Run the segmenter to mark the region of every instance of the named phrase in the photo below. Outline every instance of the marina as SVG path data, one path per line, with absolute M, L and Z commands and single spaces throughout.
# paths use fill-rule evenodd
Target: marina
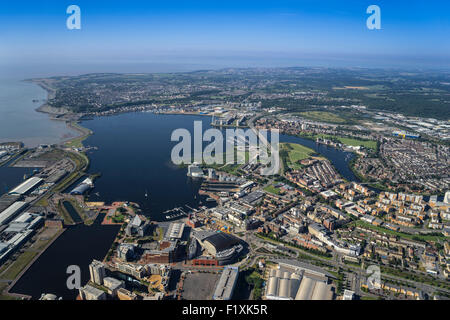
M 165 211 L 164 213 L 166 214 L 166 220 L 171 220 L 178 219 L 182 217 L 186 217 L 189 215 L 181 208 L 173 208 L 175 209 Z

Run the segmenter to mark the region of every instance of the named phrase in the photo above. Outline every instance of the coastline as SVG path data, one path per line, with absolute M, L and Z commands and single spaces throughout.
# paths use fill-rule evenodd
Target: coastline
M 54 108 L 48 105 L 48 101 L 54 97 L 56 93 L 56 90 L 52 88 L 41 79 L 32 79 L 28 80 L 23 80 L 32 83 L 40 87 L 47 92 L 47 97 L 43 103 L 42 105 L 35 109 L 38 112 L 45 113 L 49 115 L 50 115 L 51 119 L 54 120 L 63 120 L 65 119 L 60 119 L 57 117 L 62 116 L 63 116 L 71 112 L 67 109 L 63 108 L 59 109 L 58 108 Z
M 82 115 L 73 113 L 71 113 L 68 109 L 64 108 L 60 109 L 52 107 L 48 105 L 48 101 L 56 95 L 56 90 L 50 87 L 46 82 L 47 79 L 27 79 L 22 81 L 33 83 L 38 86 L 47 92 L 47 96 L 44 102 L 34 111 L 47 114 L 51 120 L 60 121 L 64 121 L 69 131 L 73 131 L 79 134 L 71 138 L 63 139 L 58 143 L 63 146 L 73 144 L 78 147 L 82 147 L 82 141 L 84 140 L 94 132 L 88 129 L 81 126 L 78 122 Z
M 83 148 L 83 141 L 87 139 L 89 136 L 94 134 L 93 131 L 80 125 L 79 121 L 83 116 L 83 114 L 73 113 L 66 109 L 59 109 L 48 106 L 47 101 L 56 95 L 56 90 L 51 87 L 47 82 L 52 80 L 50 79 L 27 79 L 26 81 L 36 84 L 47 92 L 47 99 L 41 106 L 34 110 L 48 114 L 52 120 L 64 121 L 69 129 L 76 131 L 79 134 L 74 137 L 62 140 L 59 144 L 65 147 L 69 147 L 81 149 Z M 212 116 L 212 114 L 189 112 L 169 112 L 159 112 L 154 114 L 177 115 L 209 116 Z M 291 135 L 294 137 L 298 137 L 312 141 L 316 141 L 312 137 L 300 135 Z M 131 111 L 123 111 L 115 112 L 110 115 L 116 115 L 135 112 L 130 110 Z M 335 149 L 350 152 L 357 156 L 355 152 L 331 146 Z M 349 162 L 348 167 L 354 174 L 354 170 Z M 355 176 L 361 180 L 359 176 L 355 174 Z M 222 127 L 213 125 L 213 127 Z M 225 128 L 229 126 L 221 126 Z M 322 156 L 326 157 L 319 153 Z
M 47 92 L 47 97 L 44 103 L 36 109 L 36 111 L 48 114 L 52 120 L 65 121 L 67 128 L 75 131 L 79 134 L 74 137 L 62 140 L 59 144 L 65 147 L 70 147 L 80 149 L 84 148 L 83 141 L 95 133 L 93 131 L 80 125 L 79 121 L 83 116 L 83 114 L 73 113 L 67 109 L 59 109 L 48 106 L 47 101 L 56 95 L 56 90 L 51 87 L 48 83 L 52 79 L 37 79 L 29 79 L 23 80 L 39 86 Z M 184 112 L 169 112 L 159 112 L 154 114 L 177 115 L 210 116 L 214 114 L 208 113 Z M 351 162 L 346 165 L 359 181 L 364 181 L 359 174 L 356 174 Z M 310 136 L 298 134 L 300 135 L 292 135 L 292 137 L 297 137 L 316 142 L 318 142 Z M 335 149 L 352 153 L 356 157 L 358 156 L 356 152 L 340 148 L 333 146 L 329 146 Z M 110 115 L 116 115 L 135 112 L 130 110 L 131 111 L 123 111 L 115 112 Z M 221 126 L 211 125 L 214 127 L 224 128 L 229 127 L 235 127 L 233 126 Z M 319 152 L 319 155 L 327 158 Z

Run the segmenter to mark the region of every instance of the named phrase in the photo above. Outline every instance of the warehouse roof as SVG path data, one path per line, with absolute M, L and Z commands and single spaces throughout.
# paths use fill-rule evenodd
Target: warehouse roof
M 44 180 L 43 179 L 36 177 L 32 177 L 21 184 L 9 192 L 9 194 L 17 194 L 22 195 L 28 192 L 35 187 L 40 183 Z
M 6 223 L 11 219 L 28 203 L 25 202 L 19 201 L 14 203 L 6 209 L 0 213 L 0 225 Z
M 288 271 L 281 269 L 272 269 L 269 276 L 266 294 L 266 299 L 287 300 L 333 300 L 333 292 L 331 286 L 327 284 L 328 280 L 308 273 L 304 270 L 298 270 L 294 272 Z
M 34 215 L 32 213 L 26 212 L 24 213 L 22 213 L 19 217 L 14 220 L 14 222 L 20 223 L 24 223 L 29 222 L 34 218 Z
M 213 298 L 215 300 L 231 300 L 232 296 L 238 277 L 239 273 L 239 269 L 236 267 L 225 267 L 215 290 Z

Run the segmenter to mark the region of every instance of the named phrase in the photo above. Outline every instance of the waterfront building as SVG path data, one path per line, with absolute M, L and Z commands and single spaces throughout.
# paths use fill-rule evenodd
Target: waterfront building
M 27 205 L 27 203 L 22 201 L 17 201 L 0 213 L 0 225 L 6 224 L 10 221 L 21 212 L 23 208 Z
M 133 219 L 127 226 L 125 230 L 127 236 L 131 236 L 134 234 L 136 234 L 141 237 L 144 237 L 150 226 L 150 222 L 149 221 L 145 221 L 145 223 L 137 214 Z
M 120 244 L 117 250 L 117 252 L 118 258 L 124 261 L 131 261 L 134 257 L 135 256 L 134 245 L 132 244 L 122 244 L 124 243 Z
M 200 167 L 197 163 L 194 163 L 188 167 L 188 171 L 187 175 L 191 177 L 203 178 L 204 176 L 203 170 Z
M 137 279 L 141 279 L 147 274 L 145 268 L 141 265 L 137 265 L 129 263 L 124 263 L 116 262 L 115 264 L 115 268 L 121 272 L 127 274 L 131 275 L 137 278 Z
M 106 277 L 103 282 L 105 287 L 108 288 L 108 293 L 114 297 L 117 295 L 117 291 L 121 288 L 124 288 L 125 286 L 124 281 L 119 280 L 111 277 Z
M 117 290 L 117 295 L 120 300 L 137 300 L 137 295 L 134 293 L 129 291 L 124 288 L 121 288 Z
M 98 284 L 99 285 L 103 285 L 103 281 L 105 276 L 105 268 L 103 263 L 96 260 L 92 260 L 94 261 L 89 265 L 90 276 L 90 280 L 94 283 Z
M 82 195 L 90 189 L 92 189 L 94 186 L 92 179 L 88 178 L 87 178 L 82 182 L 75 188 L 69 193 L 72 195 Z
M 79 289 L 79 293 L 82 300 L 106 300 L 106 296 L 107 297 L 105 292 L 90 285 L 86 285 L 85 287 Z
M 43 179 L 35 177 L 32 177 L 21 184 L 9 192 L 9 195 L 23 195 L 28 193 L 36 187 L 42 182 L 43 182 Z

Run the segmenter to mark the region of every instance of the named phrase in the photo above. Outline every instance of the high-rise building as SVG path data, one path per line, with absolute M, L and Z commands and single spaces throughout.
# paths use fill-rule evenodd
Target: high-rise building
M 105 268 L 103 263 L 99 261 L 95 260 L 93 260 L 93 261 L 89 266 L 90 276 L 90 280 L 94 283 L 95 283 L 99 285 L 103 285 L 103 281 L 105 276 Z
M 447 191 L 444 198 L 444 202 L 447 204 L 450 204 L 450 191 Z

